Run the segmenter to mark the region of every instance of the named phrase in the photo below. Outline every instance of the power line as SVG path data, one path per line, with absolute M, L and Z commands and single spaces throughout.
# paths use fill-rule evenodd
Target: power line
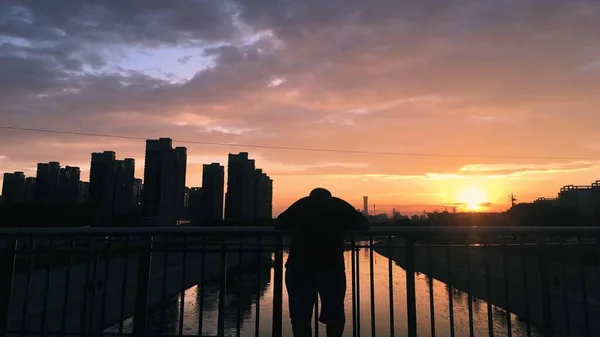
M 421 157 L 463 158 L 498 159 L 525 159 L 548 160 L 600 160 L 600 157 L 563 157 L 541 156 L 514 156 L 492 155 L 477 155 L 457 154 L 435 153 L 403 152 L 374 151 L 327 148 L 292 147 L 286 146 L 277 146 L 257 144 L 233 143 L 214 142 L 206 141 L 180 140 L 174 139 L 176 143 L 232 147 L 253 148 L 257 148 L 277 150 L 338 153 L 375 155 L 406 156 Z M 19 131 L 83 136 L 135 140 L 145 140 L 149 138 L 143 137 L 82 132 L 67 131 L 36 128 L 27 128 L 21 127 L 0 125 L 0 129 Z

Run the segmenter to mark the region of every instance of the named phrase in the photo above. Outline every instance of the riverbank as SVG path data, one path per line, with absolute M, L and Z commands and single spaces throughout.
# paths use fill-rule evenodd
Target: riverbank
M 511 312 L 541 329 L 543 325 L 543 317 L 540 282 L 540 275 L 545 275 L 549 288 L 548 297 L 551 317 L 550 321 L 551 329 L 559 334 L 565 333 L 570 329 L 571 334 L 580 335 L 585 333 L 584 307 L 580 266 L 572 264 L 566 265 L 563 272 L 562 265 L 557 261 L 544 258 L 543 263 L 545 270 L 540 273 L 537 255 L 525 251 L 519 246 L 506 247 L 506 274 L 504 267 L 502 248 L 497 246 L 488 248 L 472 246 L 468 248 L 464 247 L 432 247 L 429 260 L 427 248 L 416 244 L 414 261 L 415 270 L 445 283 L 461 291 L 470 293 L 474 297 L 490 302 L 495 306 Z M 586 287 L 590 326 L 592 335 L 600 335 L 600 307 L 598 283 L 599 278 L 597 266 L 586 266 L 584 270 Z M 392 252 L 384 245 L 375 249 L 378 253 L 391 259 L 406 269 L 406 252 L 403 238 L 394 238 L 392 243 L 393 247 Z M 490 293 L 486 292 L 486 253 L 489 261 Z M 467 270 L 467 259 L 470 263 Z M 565 297 L 563 289 L 567 289 Z

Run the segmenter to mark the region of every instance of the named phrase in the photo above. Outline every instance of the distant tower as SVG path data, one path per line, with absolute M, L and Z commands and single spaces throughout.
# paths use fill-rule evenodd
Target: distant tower
M 363 213 L 366 217 L 367 216 L 369 215 L 368 196 L 363 196 Z

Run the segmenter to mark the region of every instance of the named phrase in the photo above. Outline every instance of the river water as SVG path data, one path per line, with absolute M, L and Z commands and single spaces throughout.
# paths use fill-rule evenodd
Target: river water
M 239 336 L 256 336 L 257 330 L 259 336 L 271 336 L 274 273 L 271 267 L 262 267 L 259 272 L 251 271 L 228 278 L 227 283 L 225 310 L 225 336 L 236 336 L 240 327 Z M 182 296 L 175 297 L 163 306 L 152 308 L 149 313 L 150 330 L 155 333 L 178 334 L 181 317 L 183 324 L 183 335 L 199 335 L 199 315 L 202 310 L 202 335 L 217 336 L 217 327 L 219 292 L 219 283 L 207 283 L 204 288 L 204 295 L 202 299 L 200 286 L 195 286 L 187 290 L 183 297 L 183 313 L 180 309 Z M 391 335 L 388 258 L 373 251 L 375 326 L 375 336 L 387 336 Z M 360 264 L 360 331 L 362 336 L 370 336 L 372 332 L 370 281 L 370 252 L 365 248 L 357 251 L 357 257 Z M 393 291 L 394 332 L 396 336 L 407 335 L 406 284 L 406 271 L 393 261 L 392 265 Z M 415 274 L 418 335 L 431 335 L 429 278 L 423 274 Z M 435 321 L 435 331 L 437 336 L 450 336 L 450 324 L 448 286 L 442 282 L 433 279 L 433 286 Z M 468 294 L 453 289 L 452 294 L 454 313 L 454 330 L 456 336 L 469 336 Z M 487 302 L 473 298 L 474 336 L 488 336 Z M 345 252 L 348 286 L 346 297 L 346 314 L 347 320 L 345 336 L 353 336 L 351 276 L 351 251 Z M 507 336 L 506 311 L 494 308 L 492 313 L 494 336 Z M 292 336 L 288 307 L 287 292 L 284 282 L 283 307 L 283 336 Z M 511 314 L 512 330 L 513 336 L 526 336 L 526 324 Z M 133 320 L 124 321 L 125 331 L 131 330 Z M 319 336 L 325 336 L 325 326 L 319 323 Z M 256 325 L 257 303 L 259 307 L 259 321 Z M 533 327 L 532 336 L 542 336 Z M 238 325 L 238 311 L 241 318 Z M 288 254 L 284 253 L 284 262 Z

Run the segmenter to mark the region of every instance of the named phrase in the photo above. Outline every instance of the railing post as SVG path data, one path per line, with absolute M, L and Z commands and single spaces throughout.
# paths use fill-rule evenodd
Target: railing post
M 393 257 L 394 259 L 393 248 L 392 235 L 387 235 L 388 247 L 388 273 L 389 295 L 389 299 L 390 307 L 389 311 L 390 321 L 390 337 L 394 337 L 395 333 L 394 319 L 394 298 L 393 275 Z
M 256 252 L 257 256 L 256 283 L 257 288 L 256 289 L 256 301 L 255 310 L 256 308 L 255 315 L 256 319 L 255 320 L 255 336 L 260 336 L 260 314 L 261 282 L 261 276 L 262 262 L 263 262 L 262 258 L 264 253 L 262 250 L 262 238 L 260 234 L 257 237 L 257 245 Z
M 487 311 L 488 333 L 489 337 L 494 337 L 494 331 L 492 307 L 492 297 L 491 268 L 490 261 L 492 257 L 491 256 L 489 250 L 490 243 L 486 242 L 483 247 L 484 251 L 485 277 L 485 292 L 487 299 Z M 489 236 L 486 236 L 486 241 L 489 241 Z
M 282 325 L 283 293 L 283 269 L 282 234 L 276 234 L 275 239 L 274 268 L 274 283 L 273 306 L 272 337 L 282 337 Z
M 551 307 L 549 290 L 547 266 L 544 254 L 545 254 L 545 244 L 543 240 L 541 240 L 539 235 L 536 236 L 538 267 L 538 274 L 540 285 L 541 308 L 542 312 L 542 327 L 544 336 L 551 335 L 553 330 L 552 326 Z
M 217 336 L 221 337 L 225 336 L 225 302 L 226 298 L 227 278 L 227 269 L 228 257 L 227 246 L 224 236 L 220 236 L 221 243 L 220 266 L 220 271 L 219 278 L 220 276 L 219 292 L 218 319 Z
M 0 337 L 4 337 L 8 336 L 7 330 L 8 330 L 10 318 L 10 308 L 14 277 L 14 272 L 15 262 L 17 243 L 17 239 L 0 239 L 0 266 L 2 267 L 2 271 L 0 274 Z
M 415 276 L 414 255 L 414 242 L 412 237 L 407 236 L 405 240 L 406 254 L 406 280 L 407 302 L 407 312 L 408 334 L 409 337 L 417 336 L 416 302 Z
M 143 238 L 138 267 L 137 283 L 135 303 L 135 308 L 133 330 L 133 335 L 137 337 L 142 337 L 146 333 L 146 329 L 148 305 L 148 296 L 151 268 L 152 244 L 153 239 L 151 236 Z
M 355 290 L 355 294 L 354 292 L 355 297 L 356 317 L 357 317 L 356 322 L 356 337 L 361 337 L 361 316 L 360 285 L 360 261 L 359 257 L 360 249 L 356 247 L 356 241 L 354 241 L 353 246 L 356 250 L 356 255 L 355 274 L 352 276 L 356 279 Z
M 357 309 L 356 286 L 356 274 L 355 270 L 356 262 L 356 242 L 353 234 L 351 237 L 351 272 L 352 302 L 352 327 L 353 337 L 358 337 L 357 326 L 358 321 L 357 314 Z

